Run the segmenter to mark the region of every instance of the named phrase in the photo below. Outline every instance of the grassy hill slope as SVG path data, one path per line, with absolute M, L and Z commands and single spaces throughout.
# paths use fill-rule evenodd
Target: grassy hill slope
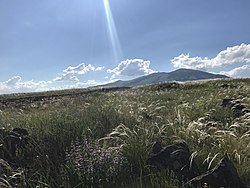
M 187 144 L 199 169 L 200 173 L 204 173 L 215 166 L 218 162 L 227 153 L 235 166 L 242 181 L 246 185 L 250 186 L 250 149 L 249 145 L 250 137 L 250 113 L 246 112 L 238 117 L 231 108 L 222 106 L 223 99 L 236 99 L 250 109 L 250 79 L 223 79 L 221 80 L 195 81 L 180 83 L 166 83 L 134 88 L 96 89 L 53 91 L 53 95 L 48 93 L 9 95 L 0 96 L 0 182 L 1 186 L 26 187 L 137 187 L 185 187 L 184 185 L 180 185 L 172 178 L 171 173 L 159 173 L 149 168 L 146 162 L 150 155 L 153 143 L 157 141 L 165 146 L 181 141 Z M 29 136 L 27 143 L 18 148 L 14 158 L 9 157 L 8 134 L 14 127 L 21 127 L 27 129 Z

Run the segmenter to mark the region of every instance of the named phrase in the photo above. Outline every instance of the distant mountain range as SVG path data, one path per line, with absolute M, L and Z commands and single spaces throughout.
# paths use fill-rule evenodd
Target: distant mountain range
M 156 84 L 161 82 L 176 81 L 182 81 L 201 80 L 206 79 L 225 78 L 230 78 L 226 76 L 218 74 L 214 74 L 202 71 L 189 69 L 179 69 L 174 71 L 166 73 L 167 72 L 159 72 L 144 76 L 134 79 L 126 81 L 119 80 L 115 82 L 104 85 L 100 85 L 96 87 L 131 87 L 144 85 L 149 84 Z

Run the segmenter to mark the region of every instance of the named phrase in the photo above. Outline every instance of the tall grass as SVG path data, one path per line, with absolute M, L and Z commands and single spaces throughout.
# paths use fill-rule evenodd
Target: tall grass
M 52 92 L 59 97 L 45 101 L 37 101 L 20 105 L 2 108 L 0 112 L 0 124 L 2 128 L 0 134 L 0 157 L 3 158 L 4 139 L 10 130 L 15 127 L 24 127 L 30 132 L 30 139 L 25 152 L 27 154 L 23 163 L 6 163 L 7 159 L 1 160 L 5 170 L 5 175 L 0 177 L 0 182 L 3 186 L 22 187 L 137 187 L 185 187 L 184 183 L 177 182 L 170 172 L 158 172 L 150 168 L 146 162 L 150 155 L 153 145 L 156 141 L 165 146 L 180 141 L 185 141 L 192 152 L 192 160 L 197 163 L 201 174 L 212 168 L 227 153 L 236 167 L 242 181 L 246 184 L 250 185 L 250 144 L 250 115 L 246 114 L 240 117 L 236 117 L 231 109 L 222 107 L 221 103 L 224 98 L 236 98 L 241 100 L 246 106 L 250 107 L 250 79 L 223 80 L 166 84 L 141 87 L 117 91 L 104 92 L 96 90 L 89 93 L 81 90 Z M 24 97 L 25 93 L 19 96 L 5 96 L 0 99 Z M 45 94 L 32 94 L 32 96 L 51 95 L 49 92 Z M 86 168 L 94 165 L 93 169 L 87 173 Z M 83 143 L 86 139 L 90 142 L 86 147 Z M 80 170 L 76 165 L 77 160 L 79 162 Z M 110 176 L 111 169 L 116 173 Z M 118 159 L 120 166 L 115 166 Z

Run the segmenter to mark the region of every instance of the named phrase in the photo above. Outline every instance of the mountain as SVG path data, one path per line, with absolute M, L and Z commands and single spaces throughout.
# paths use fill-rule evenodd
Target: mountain
M 131 87 L 149 84 L 156 84 L 161 82 L 174 81 L 185 81 L 198 80 L 207 79 L 224 78 L 228 78 L 227 76 L 218 74 L 214 74 L 202 71 L 189 69 L 179 69 L 174 71 L 166 73 L 167 72 L 161 72 L 155 73 L 137 78 L 132 80 L 125 81 L 119 80 L 115 82 L 104 85 L 96 86 L 99 87 Z

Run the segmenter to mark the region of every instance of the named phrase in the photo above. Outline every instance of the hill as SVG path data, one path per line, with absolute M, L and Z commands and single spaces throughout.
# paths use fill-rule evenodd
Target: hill
M 155 73 L 137 78 L 132 80 L 125 81 L 119 80 L 115 82 L 104 85 L 97 86 L 100 87 L 131 87 L 144 85 L 149 84 L 155 84 L 163 82 L 174 81 L 185 81 L 198 80 L 207 79 L 224 78 L 228 78 L 227 76 L 218 74 L 214 74 L 202 71 L 189 69 L 179 69 L 174 71 L 166 73 L 167 72 L 161 72 Z

